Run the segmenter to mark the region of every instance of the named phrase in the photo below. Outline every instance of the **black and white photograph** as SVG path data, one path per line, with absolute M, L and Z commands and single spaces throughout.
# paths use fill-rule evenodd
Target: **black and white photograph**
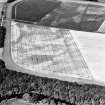
M 0 0 L 0 105 L 105 105 L 105 0 Z

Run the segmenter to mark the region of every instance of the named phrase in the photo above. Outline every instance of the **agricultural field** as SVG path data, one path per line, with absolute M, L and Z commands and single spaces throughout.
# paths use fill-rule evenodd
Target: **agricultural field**
M 103 22 L 104 22 L 105 18 L 105 7 L 100 5 L 97 4 L 99 3 L 95 3 L 95 5 L 90 3 L 89 4 L 87 3 L 75 2 L 69 1 L 71 2 L 63 2 L 59 0 L 51 1 L 53 0 L 44 0 L 44 2 L 40 2 L 43 0 L 32 0 L 29 2 L 27 0 L 24 2 L 20 2 L 18 5 L 18 3 L 13 6 L 12 18 L 18 20 L 26 21 L 32 23 L 38 24 L 39 25 L 50 26 L 54 27 L 70 29 L 77 30 L 87 31 L 94 32 L 98 31 L 98 30 Z M 24 12 L 24 11 L 28 11 L 29 12 Z
M 71 34 L 69 30 L 62 30 L 55 28 L 41 27 L 35 26 L 34 27 L 31 25 L 23 24 L 16 22 L 11 22 L 12 27 L 11 38 L 11 57 L 14 63 L 19 66 L 25 68 L 23 69 L 28 69 L 31 71 L 39 72 L 45 74 L 52 73 L 52 75 L 57 74 L 61 75 L 78 77 L 90 79 L 92 79 L 92 76 L 88 69 L 88 68 L 84 61 L 78 48 L 75 43 L 74 39 L 73 39 Z M 77 67 L 78 69 L 75 68 Z
M 7 23 L 8 25 L 2 28 L 8 28 L 1 32 L 5 37 L 5 31 L 7 32 L 6 34 L 5 45 L 4 44 L 4 37 L 0 36 L 3 40 L 0 40 L 0 46 L 5 46 L 5 52 L 4 56 L 9 58 L 5 63 L 0 59 L 0 105 L 105 105 L 105 85 L 101 83 L 101 85 L 93 83 L 93 74 L 89 71 L 87 66 L 82 58 L 80 53 L 74 42 L 76 42 L 72 39 L 72 35 L 79 39 L 75 41 L 85 42 L 81 43 L 83 49 L 85 53 L 91 62 L 90 62 L 93 66 L 93 68 L 99 68 L 97 74 L 104 68 L 103 64 L 101 64 L 102 69 L 100 69 L 100 65 L 97 64 L 97 61 L 103 63 L 104 63 L 104 59 L 100 60 L 103 56 L 105 51 L 103 46 L 105 42 L 102 34 L 81 32 L 67 29 L 72 29 L 96 32 L 103 21 L 105 17 L 104 14 L 105 11 L 103 6 L 85 5 L 87 4 L 80 5 L 77 3 L 70 3 L 72 4 L 66 3 L 62 4 L 61 2 L 50 0 L 45 0 L 45 3 L 40 0 L 25 0 L 25 2 L 20 3 L 13 6 L 12 13 L 12 19 L 16 20 Z M 61 75 L 66 74 L 66 78 L 68 79 L 67 75 L 73 76 L 73 73 L 75 77 L 79 82 L 74 79 L 75 78 L 70 78 L 68 82 L 63 76 L 62 79 L 58 79 L 59 76 L 57 74 L 57 78 L 53 78 L 50 76 L 45 76 L 46 72 L 52 72 L 52 76 L 56 75 L 57 73 L 61 73 Z M 32 71 L 38 71 L 43 76 L 33 73 L 35 74 L 29 73 Z M 101 80 L 104 80 L 104 73 L 101 72 Z M 6 64 L 8 61 L 11 64 L 9 69 Z M 92 83 L 86 83 L 88 78 Z M 75 66 L 81 69 L 75 69 L 74 70 Z M 23 69 L 29 72 L 22 72 Z M 17 71 L 15 71 L 14 66 L 16 67 Z M 87 49 L 89 53 L 87 55 Z M 98 57 L 92 57 L 96 55 Z M 50 28 L 46 26 L 51 26 Z M 101 53 L 99 48 L 101 48 Z
M 94 29 L 92 28 L 98 28 L 100 23 L 100 22 L 104 21 L 104 6 L 96 3 L 91 3 L 93 4 L 86 2 L 61 2 L 49 0 L 44 0 L 43 4 L 38 2 L 37 0 L 28 2 L 28 0 L 26 0 L 15 4 L 11 10 L 12 15 L 12 19 L 16 20 L 15 21 L 11 21 L 11 39 L 9 39 L 11 44 L 11 51 L 12 59 L 19 67 L 23 67 L 25 70 L 23 71 L 30 71 L 43 72 L 42 75 L 43 77 L 43 73 L 46 74 L 51 73 L 51 75 L 59 73 L 63 75 L 64 75 L 66 71 L 66 76 L 71 74 L 71 75 L 75 74 L 79 76 L 81 76 L 81 74 L 86 74 L 88 75 L 87 71 L 89 71 L 88 68 L 85 63 L 86 61 L 79 60 L 81 59 L 85 59 L 80 57 L 81 53 L 77 53 L 79 52 L 78 48 L 75 47 L 76 44 L 74 43 L 76 39 L 72 38 L 73 35 L 74 38 L 75 34 L 74 32 L 71 36 L 71 30 L 68 30 L 68 28 L 78 30 L 78 28 L 85 29 L 84 31 L 97 31 L 97 29 L 92 30 Z M 97 37 L 95 38 L 92 33 L 87 33 L 84 37 L 85 32 L 82 33 L 78 31 L 76 34 L 81 33 L 77 40 L 80 38 L 80 43 L 79 41 L 78 45 L 83 45 L 81 49 L 85 49 L 85 53 L 90 63 L 90 69 L 92 66 L 92 70 L 93 70 L 100 67 L 97 63 L 97 58 L 100 62 L 104 63 L 102 62 L 104 61 L 99 59 L 102 58 L 104 54 L 104 48 L 103 46 L 104 40 L 103 36 L 97 34 Z M 101 43 L 99 47 L 103 49 L 101 53 L 101 55 L 97 47 L 92 44 L 92 42 L 98 43 L 98 37 L 99 39 L 100 37 Z M 81 70 L 82 69 L 81 73 L 76 72 L 76 67 Z M 97 51 L 96 56 L 98 56 L 91 59 L 91 56 L 95 55 L 95 51 Z M 33 10 L 41 11 L 38 15 L 38 12 L 34 12 Z M 50 9 L 46 9 L 48 4 Z M 52 28 L 48 28 L 47 26 L 52 26 Z M 22 11 L 28 11 L 29 9 L 29 12 L 25 12 L 25 13 Z M 18 24 L 18 22 L 22 23 L 24 24 Z M 99 64 L 102 66 L 101 69 L 103 68 L 102 64 Z M 8 39 L 10 37 L 7 37 L 7 41 Z M 86 76 L 88 77 L 86 78 L 90 77 L 92 76 Z M 89 48 L 86 47 L 90 45 L 89 47 Z M 33 5 L 37 5 L 36 7 Z M 103 40 L 101 40 L 102 36 Z M 96 75 L 99 73 L 98 71 Z M 72 22 L 69 24 L 67 23 Z M 91 43 L 89 44 L 90 41 L 91 41 Z M 85 75 L 82 76 L 86 77 Z M 91 40 L 88 40 L 90 38 Z M 102 77 L 104 77 L 103 74 Z M 86 27 L 88 28 L 83 28 Z M 64 31 L 67 30 L 69 31 Z M 7 46 L 9 45 L 8 43 Z

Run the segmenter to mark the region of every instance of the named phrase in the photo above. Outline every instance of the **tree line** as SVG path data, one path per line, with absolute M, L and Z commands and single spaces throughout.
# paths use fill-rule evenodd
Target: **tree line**
M 52 79 L 45 77 L 43 77 L 35 76 L 23 73 L 10 70 L 6 69 L 4 64 L 3 61 L 0 61 L 0 97 L 4 97 L 10 95 L 16 94 L 31 93 L 43 94 L 45 96 L 52 98 L 61 100 L 71 104 L 72 105 L 105 105 L 105 86 L 101 86 L 92 84 L 80 84 L 76 82 L 71 82 L 63 81 L 56 79 Z

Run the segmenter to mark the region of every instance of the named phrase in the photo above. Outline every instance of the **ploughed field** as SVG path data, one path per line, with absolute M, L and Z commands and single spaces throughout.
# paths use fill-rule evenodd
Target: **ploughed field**
M 100 26 L 105 19 L 105 7 L 97 4 L 93 5 L 93 4 L 74 2 L 61 2 L 57 0 L 56 1 L 50 0 L 43 0 L 45 1 L 39 0 L 30 0 L 30 2 L 27 0 L 24 1 L 19 3 L 18 3 L 13 6 L 12 14 L 12 18 L 18 20 L 18 21 L 21 20 L 27 21 L 33 23 L 37 23 L 39 25 L 51 26 L 53 27 L 66 28 L 70 29 L 86 31 L 90 31 L 94 32 L 98 30 Z M 27 12 L 24 12 L 25 11 Z

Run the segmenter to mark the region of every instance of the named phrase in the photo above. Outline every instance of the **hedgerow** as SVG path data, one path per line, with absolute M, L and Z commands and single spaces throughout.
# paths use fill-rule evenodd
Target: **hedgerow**
M 43 77 L 35 76 L 23 73 L 10 70 L 6 69 L 2 60 L 0 63 L 0 97 L 3 97 L 9 95 L 15 94 L 32 93 L 42 94 L 43 95 L 51 98 L 58 99 L 68 102 L 72 104 L 81 104 L 88 103 L 88 105 L 91 105 L 93 103 L 101 103 L 101 105 L 104 105 L 105 97 L 105 87 L 103 86 L 88 84 L 81 84 L 74 82 L 61 81 L 61 80 L 46 78 L 48 77 Z

